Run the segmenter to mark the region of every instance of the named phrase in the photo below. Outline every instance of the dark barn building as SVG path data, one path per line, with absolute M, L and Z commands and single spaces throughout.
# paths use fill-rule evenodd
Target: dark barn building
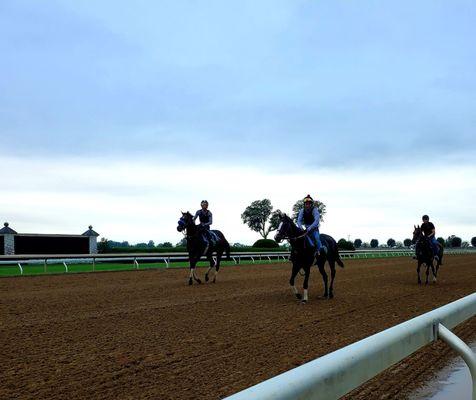
M 0 229 L 0 254 L 7 255 L 35 255 L 68 254 L 97 254 L 97 237 L 100 235 L 93 230 L 91 225 L 86 232 L 81 235 L 43 234 L 36 234 L 18 233 L 9 227 L 9 223 L 5 223 L 4 228 Z

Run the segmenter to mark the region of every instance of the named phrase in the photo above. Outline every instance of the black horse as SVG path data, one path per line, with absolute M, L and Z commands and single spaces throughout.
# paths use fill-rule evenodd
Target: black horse
M 228 242 L 221 231 L 215 230 L 209 231 L 209 236 L 215 236 L 215 240 L 208 245 L 203 236 L 206 233 L 193 221 L 193 217 L 189 212 L 183 213 L 178 223 L 177 229 L 179 232 L 186 231 L 187 250 L 189 255 L 190 267 L 189 285 L 193 285 L 193 280 L 200 284 L 201 280 L 197 276 L 195 272 L 196 265 L 202 256 L 206 257 L 210 264 L 205 276 L 205 281 L 209 281 L 209 272 L 215 267 L 215 273 L 212 282 L 215 283 L 220 266 L 221 259 L 225 251 L 229 260 L 230 257 L 230 246 Z M 216 262 L 212 254 L 216 251 Z
M 326 247 L 328 251 L 321 251 L 316 260 L 315 247 L 310 243 L 306 232 L 297 227 L 290 217 L 283 213 L 280 218 L 280 224 L 274 239 L 279 243 L 284 239 L 288 240 L 291 246 L 291 253 L 292 271 L 290 281 L 290 285 L 295 296 L 305 304 L 308 300 L 308 285 L 311 266 L 316 263 L 322 276 L 324 284 L 324 293 L 323 297 L 331 299 L 334 297 L 333 289 L 333 285 L 336 272 L 335 265 L 336 261 L 340 267 L 344 268 L 344 264 L 340 258 L 336 242 L 330 235 L 320 234 L 322 245 Z M 295 279 L 298 273 L 302 268 L 304 271 L 303 296 L 298 292 L 295 286 Z M 330 286 L 328 286 L 328 276 L 325 270 L 325 265 L 326 261 L 329 263 L 331 274 Z
M 433 275 L 433 282 L 437 282 L 437 276 L 440 265 L 442 265 L 443 253 L 443 248 L 440 243 L 438 243 L 439 249 L 438 251 L 436 265 L 433 264 L 435 259 L 432 246 L 428 237 L 423 234 L 420 225 L 414 227 L 412 243 L 415 244 L 415 250 L 417 262 L 417 266 L 418 284 L 422 284 L 420 276 L 420 269 L 422 264 L 426 264 L 426 279 L 425 284 L 429 284 L 429 275 L 430 267 Z

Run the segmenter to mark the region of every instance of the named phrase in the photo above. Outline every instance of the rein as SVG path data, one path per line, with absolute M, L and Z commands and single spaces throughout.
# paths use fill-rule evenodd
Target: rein
M 307 236 L 307 232 L 304 232 L 304 233 L 300 235 L 295 237 L 286 236 L 282 237 L 287 240 L 296 240 L 304 237 Z

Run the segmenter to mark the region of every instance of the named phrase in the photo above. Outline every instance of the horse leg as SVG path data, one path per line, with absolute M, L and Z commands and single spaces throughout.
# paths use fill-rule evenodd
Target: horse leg
M 329 299 L 331 299 L 334 297 L 333 292 L 333 285 L 336 273 L 335 265 L 335 261 L 333 260 L 329 260 L 329 264 L 331 272 L 331 278 L 329 290 Z
M 325 262 L 319 261 L 318 266 L 320 272 L 322 276 L 324 284 L 324 292 L 323 296 L 324 298 L 328 298 L 329 294 L 328 289 L 328 276 L 325 270 Z
M 417 271 L 418 280 L 418 284 L 421 285 L 422 283 L 420 276 L 420 273 L 421 263 L 422 262 L 418 261 L 417 268 L 416 272 Z
M 205 275 L 205 281 L 208 282 L 209 280 L 209 273 L 214 266 L 214 263 L 212 255 L 211 254 L 207 256 L 207 258 L 209 262 L 209 267 L 206 272 Z
M 426 276 L 425 285 L 428 285 L 429 281 L 429 280 L 430 264 L 426 263 Z
M 436 266 L 435 267 L 432 261 L 431 266 L 431 268 L 433 276 L 433 283 L 436 283 L 437 281 L 437 270 L 438 262 Z
M 193 284 L 191 282 L 192 278 L 199 284 L 201 284 L 203 282 L 197 277 L 195 268 L 198 260 L 199 259 L 195 260 L 195 258 L 192 262 L 192 259 L 190 262 L 191 276 L 189 280 L 189 285 Z
M 212 282 L 215 283 L 216 281 L 217 275 L 219 271 L 222 257 L 223 255 L 224 249 L 221 249 L 223 250 L 217 252 L 215 267 L 215 274 L 214 278 Z
M 295 279 L 298 272 L 300 268 L 296 266 L 293 263 L 292 271 L 289 283 L 290 283 L 292 291 L 294 295 L 297 299 L 301 300 L 302 298 L 301 294 L 299 294 L 295 285 Z
M 308 300 L 308 285 L 310 274 L 310 272 L 311 266 L 308 266 L 308 267 L 304 269 L 305 273 L 305 275 L 303 285 L 303 295 L 301 303 L 306 304 Z

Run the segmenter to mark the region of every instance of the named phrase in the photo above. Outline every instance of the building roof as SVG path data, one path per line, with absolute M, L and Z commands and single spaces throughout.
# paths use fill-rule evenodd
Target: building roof
M 0 229 L 0 235 L 13 234 L 17 234 L 17 232 L 10 228 L 8 222 L 5 222 L 4 224 L 4 228 Z
M 95 237 L 99 236 L 99 234 L 93 230 L 91 225 L 90 225 L 88 230 L 81 235 L 86 236 L 97 236 Z

